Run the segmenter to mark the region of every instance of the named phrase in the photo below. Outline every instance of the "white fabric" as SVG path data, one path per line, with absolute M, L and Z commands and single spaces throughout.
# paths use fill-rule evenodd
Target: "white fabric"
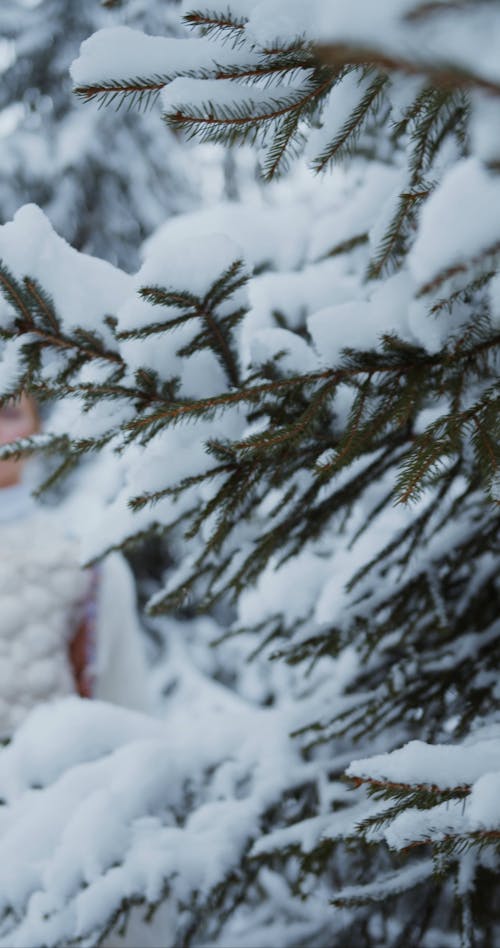
M 34 514 L 36 509 L 34 500 L 27 485 L 23 483 L 0 489 L 0 522 L 2 523 L 17 520 Z
M 97 617 L 97 647 L 94 697 L 134 709 L 144 711 L 150 711 L 150 701 L 148 691 L 147 670 L 136 608 L 134 581 L 128 564 L 120 554 L 114 553 L 107 557 L 103 565 L 98 588 Z
M 8 491 L 0 491 L 0 740 L 9 737 L 34 705 L 75 692 L 75 686 L 68 655 L 68 644 L 76 631 L 81 607 L 89 587 L 89 573 L 80 567 L 77 543 L 64 535 L 53 512 L 28 515 L 32 509 L 21 502 L 23 491 Z M 126 563 L 119 554 L 113 554 L 100 572 L 97 599 L 95 689 L 96 697 L 126 706 L 143 710 L 148 710 L 146 668 L 135 605 L 133 581 Z M 8 509 L 16 517 L 9 522 Z M 5 505 L 7 499 L 16 502 Z
M 34 705 L 42 701 L 67 695 L 75 690 L 68 657 L 68 643 L 75 626 L 74 612 L 85 591 L 87 578 L 79 567 L 73 544 L 53 530 L 47 517 L 39 515 L 14 522 L 1 524 L 0 531 L 0 737 L 8 737 Z

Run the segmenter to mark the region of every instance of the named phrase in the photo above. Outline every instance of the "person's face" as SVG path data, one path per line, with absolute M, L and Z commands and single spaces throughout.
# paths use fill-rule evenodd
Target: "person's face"
M 23 395 L 20 400 L 12 401 L 0 408 L 0 445 L 33 435 L 39 430 L 38 418 L 34 404 L 27 396 Z M 24 460 L 6 460 L 0 462 L 0 488 L 14 485 L 20 481 Z

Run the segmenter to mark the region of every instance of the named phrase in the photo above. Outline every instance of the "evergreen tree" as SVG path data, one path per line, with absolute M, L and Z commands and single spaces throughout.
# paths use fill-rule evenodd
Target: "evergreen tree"
M 72 96 L 68 68 L 82 41 L 95 30 L 115 23 L 117 11 L 104 9 L 99 0 L 83 4 L 46 0 L 28 4 L 20 0 L 4 0 L 0 14 L 0 34 L 5 44 L 0 89 L 0 120 L 4 129 L 0 142 L 0 220 L 9 220 L 20 205 L 31 199 L 44 209 L 58 231 L 76 247 L 108 259 L 124 267 L 136 266 L 140 244 L 168 215 L 187 209 L 193 202 L 196 189 L 194 172 L 189 170 L 189 157 L 174 134 L 165 134 L 152 110 L 116 115 L 81 109 Z M 128 5 L 121 14 L 132 26 L 139 17 L 143 28 L 149 30 L 174 28 L 171 4 L 156 3 Z
M 499 254 L 498 3 L 351 2 L 235 1 L 184 15 L 198 35 L 188 41 L 98 32 L 72 68 L 78 94 L 86 100 L 138 103 L 161 89 L 167 122 L 205 140 L 261 145 L 263 174 L 273 179 L 304 144 L 314 171 L 342 163 L 331 179 L 318 178 L 309 218 L 285 205 L 226 221 L 226 238 L 175 220 L 152 244 L 142 269 L 134 279 L 69 250 L 34 210 L 26 209 L 0 231 L 1 280 L 5 297 L 3 397 L 26 388 L 61 401 L 60 417 L 50 436 L 4 449 L 61 451 L 60 475 L 87 451 L 100 451 L 122 487 L 99 515 L 88 557 L 160 529 L 168 532 L 177 561 L 150 612 L 181 609 L 186 599 L 226 624 L 224 651 L 234 638 L 252 644 L 263 676 L 269 658 L 280 671 L 256 697 L 269 708 L 235 706 L 217 691 L 206 731 L 177 708 L 171 731 L 128 722 L 86 752 L 85 781 L 102 795 L 89 811 L 80 799 L 70 821 L 58 815 L 56 856 L 44 851 L 42 875 L 23 887 L 23 864 L 2 884 L 5 937 L 19 944 L 96 944 L 138 902 L 179 906 L 172 944 L 310 944 L 495 946 L 499 936 L 498 905 L 498 661 Z M 51 814 L 79 758 L 76 742 L 58 756 L 46 744 L 44 767 L 25 768 L 26 755 L 41 736 L 36 718 L 2 758 L 10 821 L 27 835 L 30 809 L 23 794 L 32 782 L 40 812 Z M 106 786 L 111 774 L 133 773 L 129 793 L 120 794 L 109 846 L 76 854 L 74 842 L 87 824 L 103 827 L 117 792 Z M 93 290 L 90 298 L 68 297 L 57 268 Z M 85 731 L 98 709 L 77 709 L 74 729 Z M 235 687 L 247 698 L 244 673 Z M 354 792 L 340 779 L 345 767 Z

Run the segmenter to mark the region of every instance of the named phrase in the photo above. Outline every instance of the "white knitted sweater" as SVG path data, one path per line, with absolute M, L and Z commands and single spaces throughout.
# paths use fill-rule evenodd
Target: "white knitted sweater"
M 44 513 L 19 520 L 0 523 L 0 738 L 8 737 L 35 704 L 74 692 L 75 686 L 69 663 L 68 644 L 76 630 L 79 608 L 84 599 L 89 577 L 79 566 L 76 545 L 55 530 L 53 519 Z

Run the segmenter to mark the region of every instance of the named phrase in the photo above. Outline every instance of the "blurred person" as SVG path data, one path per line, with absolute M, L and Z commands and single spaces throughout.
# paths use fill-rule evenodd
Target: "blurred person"
M 85 570 L 80 566 L 77 541 L 64 529 L 56 510 L 38 507 L 32 497 L 26 475 L 26 459 L 0 461 L 0 740 L 9 738 L 34 705 L 73 693 L 108 701 L 139 710 L 149 711 L 147 674 L 135 601 L 135 588 L 129 567 L 120 553 L 111 554 L 101 566 Z M 41 431 L 37 404 L 27 394 L 0 407 L 0 445 L 31 436 Z

